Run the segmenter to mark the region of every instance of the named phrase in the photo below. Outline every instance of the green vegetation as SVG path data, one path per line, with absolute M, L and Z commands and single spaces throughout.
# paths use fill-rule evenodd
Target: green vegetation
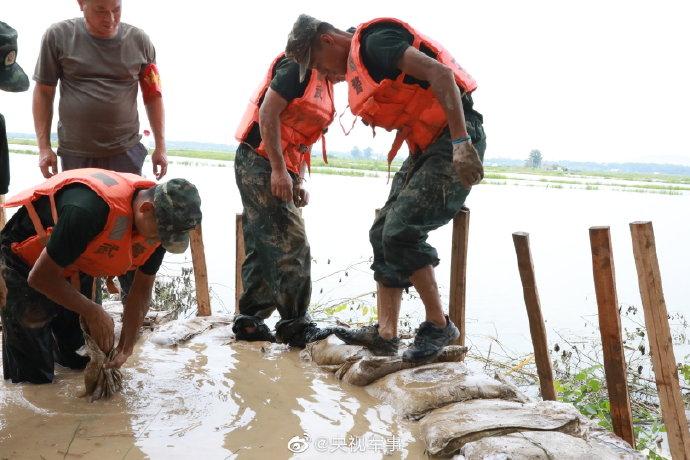
M 235 156 L 235 152 L 207 151 L 201 151 L 181 149 L 172 149 L 167 151 L 168 156 L 176 157 L 180 157 L 202 159 L 233 161 Z
M 12 144 L 21 145 L 32 145 L 36 146 L 37 144 L 36 140 L 32 139 L 27 139 L 11 138 L 13 139 L 8 139 L 8 143 Z
M 332 168 L 336 168 L 356 170 L 377 171 L 387 172 L 389 169 L 387 162 L 382 160 L 364 159 L 348 159 L 332 157 L 329 157 L 327 166 L 321 158 L 312 158 L 312 167 Z M 391 173 L 397 172 L 399 170 L 402 160 L 396 160 L 391 164 L 390 169 Z
M 656 175 L 637 173 L 568 171 L 537 169 L 530 167 L 518 167 L 486 166 L 483 185 L 512 185 L 535 186 L 535 182 L 541 183 L 547 188 L 557 189 L 610 190 L 643 193 L 656 193 L 670 195 L 679 195 L 690 190 L 690 176 Z M 326 174 L 361 177 L 378 177 L 374 172 L 386 173 L 390 170 L 386 161 L 367 158 L 346 158 L 330 157 L 326 165 L 321 158 L 313 157 L 312 172 L 318 174 Z M 234 153 L 219 151 L 208 151 L 185 149 L 169 149 L 168 156 L 173 157 L 227 161 L 234 161 Z M 17 145 L 37 145 L 34 139 L 15 139 L 9 139 L 9 143 Z M 397 158 L 390 166 L 391 175 L 399 170 L 403 158 Z M 12 153 L 35 154 L 32 150 L 25 149 L 13 149 Z M 534 164 L 538 159 L 537 150 L 531 153 Z M 177 164 L 193 164 L 177 160 Z M 640 183 L 622 183 L 635 181 Z M 608 181 L 616 181 L 621 183 L 612 183 Z

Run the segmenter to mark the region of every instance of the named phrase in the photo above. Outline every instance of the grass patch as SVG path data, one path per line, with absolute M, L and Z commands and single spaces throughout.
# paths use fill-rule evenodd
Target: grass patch
M 24 154 L 33 155 L 38 155 L 38 152 L 32 150 L 24 149 L 10 149 L 9 152 L 12 153 Z
M 37 146 L 37 141 L 34 139 L 13 138 L 7 140 L 9 144 L 24 145 L 30 145 Z
M 235 157 L 235 152 L 207 151 L 203 151 L 180 149 L 172 149 L 167 151 L 167 155 L 170 156 L 190 158 L 216 160 L 233 161 Z
M 374 173 L 368 173 L 364 171 L 352 170 L 343 170 L 334 168 L 324 167 L 316 167 L 312 166 L 311 171 L 314 174 L 337 175 L 341 176 L 360 177 L 378 177 L 378 175 Z

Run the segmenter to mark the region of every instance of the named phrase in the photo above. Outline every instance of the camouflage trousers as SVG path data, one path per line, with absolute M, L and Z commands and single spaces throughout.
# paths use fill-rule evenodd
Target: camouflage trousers
M 28 285 L 27 279 L 29 267 L 9 255 L 10 249 L 3 245 L 0 269 L 7 287 L 7 295 L 6 304 L 0 310 L 0 317 L 3 325 L 2 338 L 2 358 L 4 379 L 10 379 L 13 383 L 26 382 L 38 384 L 52 382 L 54 377 L 54 362 L 73 369 L 83 369 L 89 360 L 75 352 L 85 344 L 79 321 L 79 315 L 54 302 Z M 87 275 L 80 274 L 81 293 L 90 298 L 93 286 L 93 278 Z
M 388 199 L 377 215 L 369 233 L 375 259 L 371 266 L 376 280 L 386 286 L 405 288 L 411 286 L 409 278 L 415 271 L 428 265 L 435 266 L 439 263 L 438 253 L 427 241 L 428 233 L 448 223 L 462 208 L 470 191 L 461 185 L 452 167 L 452 147 L 449 133 L 447 129 L 442 135 L 421 154 L 409 156 L 394 177 Z M 481 119 L 467 118 L 468 131 L 482 160 L 487 145 Z
M 257 324 L 269 316 L 277 309 L 282 319 L 276 324 L 276 332 L 285 340 L 297 333 L 310 321 L 307 314 L 311 293 L 311 257 L 303 220 L 298 209 L 292 201 L 285 202 L 272 195 L 270 182 L 271 168 L 269 161 L 245 144 L 240 144 L 235 159 L 235 175 L 243 206 L 242 220 L 246 259 L 242 267 L 243 292 L 239 301 L 239 315 L 234 321 L 249 325 Z

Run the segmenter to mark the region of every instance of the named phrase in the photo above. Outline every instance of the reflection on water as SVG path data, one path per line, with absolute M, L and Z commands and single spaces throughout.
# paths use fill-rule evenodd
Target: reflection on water
M 189 458 L 203 451 L 205 458 L 289 458 L 288 440 L 306 433 L 312 439 L 331 439 L 368 436 L 376 434 L 386 437 L 394 435 L 400 440 L 400 449 L 388 458 L 419 458 L 423 453 L 423 446 L 413 438 L 416 425 L 399 420 L 392 415 L 390 407 L 380 405 L 360 388 L 343 389 L 333 376 L 299 360 L 298 353 L 280 345 L 240 343 L 229 345 L 221 337 L 206 336 L 196 338 L 190 344 L 167 349 L 142 340 L 124 372 L 125 387 L 122 394 L 110 400 L 91 403 L 77 397 L 83 383 L 81 373 L 59 369 L 55 385 L 16 385 L 6 382 L 0 383 L 0 419 L 3 423 L 0 438 L 0 458 L 61 458 L 67 454 L 67 458 L 133 459 L 145 458 Z M 313 447 L 294 458 L 313 458 L 318 452 Z M 365 458 L 382 458 L 381 454 L 368 450 Z

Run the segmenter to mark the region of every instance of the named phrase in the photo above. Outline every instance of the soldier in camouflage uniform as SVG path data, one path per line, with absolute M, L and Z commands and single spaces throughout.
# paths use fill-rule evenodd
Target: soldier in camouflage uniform
M 311 294 L 311 257 L 303 220 L 299 208 L 308 204 L 309 196 L 304 187 L 304 177 L 311 154 L 311 143 L 318 139 L 333 118 L 332 95 L 329 83 L 315 72 L 300 77 L 299 66 L 281 55 L 276 58 L 266 75 L 258 93 L 260 97 L 250 103 L 236 136 L 240 142 L 235 159 L 235 175 L 243 206 L 243 232 L 246 256 L 242 269 L 243 291 L 239 301 L 239 311 L 233 326 L 237 339 L 249 341 L 277 341 L 303 348 L 307 343 L 326 337 L 333 330 L 318 328 L 307 313 Z M 277 309 L 281 318 L 275 326 L 275 336 L 263 321 Z M 314 98 L 319 99 L 322 106 L 314 111 Z M 312 132 L 311 137 L 302 137 L 304 132 Z
M 31 203 L 43 232 L 49 233 L 37 259 L 22 250 L 38 239 L 38 230 L 30 216 L 29 205 L 21 206 L 0 233 L 0 265 L 3 279 L 7 286 L 6 304 L 0 310 L 2 322 L 2 354 L 4 378 L 13 382 L 50 383 L 54 377 L 54 363 L 74 369 L 83 369 L 89 360 L 76 352 L 84 343 L 80 322 L 80 316 L 92 337 L 104 353 L 117 352 L 105 366 L 119 368 L 131 354 L 150 303 L 155 277 L 166 251 L 182 254 L 189 244 L 188 232 L 201 222 L 200 198 L 196 188 L 185 179 L 175 179 L 153 186 L 138 176 L 95 169 L 80 169 L 59 174 L 50 179 L 58 222 L 53 222 L 50 198 L 43 183 L 30 191 L 36 198 Z M 92 300 L 93 278 L 82 273 L 84 265 L 92 266 L 90 273 L 97 276 L 114 275 L 132 265 L 136 266 L 132 289 L 124 304 L 122 331 L 116 348 L 113 320 L 101 305 Z M 131 203 L 131 210 L 123 211 L 121 202 Z M 117 246 L 117 241 L 129 242 L 128 246 Z M 79 277 L 68 279 L 72 273 L 79 273 Z M 98 179 L 104 185 L 94 185 Z M 18 205 L 11 198 L 8 203 Z
M 380 292 L 379 324 L 355 330 L 340 330 L 335 333 L 348 343 L 366 346 L 376 354 L 393 355 L 399 351 L 398 322 L 402 291 L 414 285 L 425 307 L 426 319 L 419 327 L 414 342 L 402 355 L 403 361 L 420 362 L 432 359 L 459 336 L 459 330 L 444 313 L 433 268 L 439 263 L 437 251 L 427 243 L 428 232 L 447 224 L 460 210 L 470 190 L 483 176 L 482 160 L 486 145 L 481 115 L 474 110 L 471 94 L 477 84 L 441 46 L 416 31 L 408 24 L 393 18 L 376 19 L 345 32 L 307 15 L 300 15 L 289 35 L 285 51 L 287 56 L 300 64 L 301 70 L 316 69 L 333 81 L 347 80 L 349 105 L 354 114 L 373 127 L 380 126 L 397 132 L 396 141 L 388 156 L 390 162 L 403 141 L 407 142 L 410 154 L 394 177 L 388 199 L 376 217 L 369 234 L 374 256 L 372 267 Z

